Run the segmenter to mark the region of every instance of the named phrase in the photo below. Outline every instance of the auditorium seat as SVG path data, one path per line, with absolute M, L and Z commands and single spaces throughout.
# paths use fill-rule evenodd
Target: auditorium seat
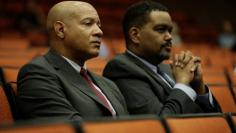
M 99 57 L 91 59 L 87 61 L 86 62 L 86 67 L 93 72 L 99 75 L 102 75 L 103 71 L 104 68 L 107 63 L 107 60 Z
M 210 85 L 223 85 L 227 86 L 228 84 L 228 82 L 226 76 L 222 73 L 220 74 L 203 74 L 203 79 L 205 84 Z
M 4 79 L 2 81 L 6 83 L 11 82 L 16 82 L 17 80 L 17 78 L 18 72 L 20 68 L 16 67 L 0 67 L 0 75 L 3 77 L 0 77 Z
M 196 115 L 187 115 L 168 117 L 166 118 L 167 126 L 169 129 L 171 133 L 230 133 L 232 132 L 231 129 L 223 115 L 219 114 L 220 115 L 206 115 L 204 114 L 200 115 L 194 114 Z
M 156 119 L 148 119 L 130 120 L 126 119 L 128 120 L 117 120 L 103 121 L 85 122 L 83 126 L 84 128 L 85 133 L 165 133 L 165 129 L 162 124 L 160 120 Z
M 18 71 L 20 69 L 16 68 L 1 68 L 0 66 L 0 77 L 4 91 L 7 97 L 12 113 L 14 119 L 18 119 L 19 118 L 18 111 L 16 103 L 17 84 L 16 83 Z
M 0 85 L 0 124 L 13 124 L 14 121 L 10 106 L 9 102 L 4 90 L 2 85 Z
M 30 44 L 30 41 L 27 39 L 20 39 L 16 38 L 18 39 L 14 38 L 16 39 L 12 38 L 5 38 L 7 39 L 0 38 L 0 48 L 3 49 L 19 50 L 24 50 L 28 48 L 29 48 Z
M 47 123 L 48 124 L 43 124 L 29 125 L 19 126 L 4 128 L 0 128 L 0 133 L 81 133 L 81 131 L 78 131 L 76 130 L 80 128 L 76 128 L 73 124 L 67 123 L 57 123 L 53 124 Z
M 3 67 L 21 67 L 25 64 L 29 62 L 32 58 L 30 57 L 31 58 L 25 57 L 0 57 L 0 66 Z
M 222 110 L 222 112 L 236 112 L 236 105 L 232 95 L 229 88 L 226 86 L 209 86 L 209 88 L 213 94 L 220 105 Z

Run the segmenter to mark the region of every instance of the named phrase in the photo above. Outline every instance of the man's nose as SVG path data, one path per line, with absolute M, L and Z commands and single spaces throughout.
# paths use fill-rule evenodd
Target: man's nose
M 165 40 L 171 41 L 172 39 L 172 34 L 170 32 L 166 32 L 165 36 Z
M 103 31 L 101 29 L 98 25 L 95 25 L 94 34 L 100 37 L 103 35 Z

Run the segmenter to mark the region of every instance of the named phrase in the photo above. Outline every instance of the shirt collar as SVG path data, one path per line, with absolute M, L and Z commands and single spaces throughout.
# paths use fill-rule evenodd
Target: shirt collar
M 64 56 L 61 56 L 76 70 L 76 71 L 80 73 L 81 70 L 81 66 L 77 64 L 77 63 L 69 59 Z M 83 66 L 82 66 L 85 70 L 86 69 L 86 65 L 85 65 Z
M 139 57 L 135 54 L 132 52 L 128 50 L 127 51 L 128 53 L 138 59 L 142 62 L 154 72 L 157 73 L 157 67 L 154 65 L 150 63 L 144 59 Z

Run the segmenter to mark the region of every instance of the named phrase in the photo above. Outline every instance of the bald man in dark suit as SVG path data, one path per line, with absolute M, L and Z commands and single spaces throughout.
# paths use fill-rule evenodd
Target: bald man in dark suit
M 78 120 L 82 118 L 106 117 L 114 117 L 128 114 L 124 98 L 115 84 L 110 80 L 95 74 L 88 70 L 86 70 L 85 61 L 94 57 L 98 56 L 102 35 L 100 19 L 94 7 L 88 3 L 77 1 L 64 1 L 66 2 L 61 2 L 52 7 L 48 14 L 47 23 L 47 27 L 50 37 L 50 48 L 49 52 L 42 56 L 35 59 L 26 65 L 20 70 L 17 83 L 18 87 L 18 104 L 23 118 L 35 119 L 46 118 L 54 118 L 58 117 L 70 120 Z

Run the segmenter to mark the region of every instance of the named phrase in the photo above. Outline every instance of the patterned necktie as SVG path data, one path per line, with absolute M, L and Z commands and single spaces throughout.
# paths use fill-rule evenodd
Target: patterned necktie
M 168 75 L 160 70 L 158 66 L 157 67 L 157 72 L 168 84 L 172 87 L 174 87 L 175 83 Z
M 85 79 L 92 90 L 98 97 L 106 107 L 112 114 L 114 116 L 116 114 L 112 108 L 110 106 L 107 100 L 108 99 L 106 99 L 104 94 L 98 90 L 97 90 L 95 86 L 89 77 L 86 70 L 83 68 L 82 67 L 80 73 L 83 78 Z

